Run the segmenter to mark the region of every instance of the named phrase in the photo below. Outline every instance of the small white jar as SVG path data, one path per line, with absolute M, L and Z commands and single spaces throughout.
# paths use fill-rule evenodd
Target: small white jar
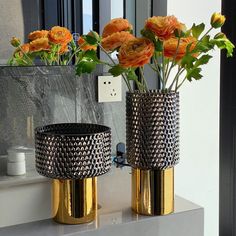
M 25 155 L 24 149 L 23 149 L 19 147 L 13 147 L 9 149 L 8 149 L 7 170 L 7 174 L 10 175 L 15 176 L 20 175 L 24 175 L 26 172 Z

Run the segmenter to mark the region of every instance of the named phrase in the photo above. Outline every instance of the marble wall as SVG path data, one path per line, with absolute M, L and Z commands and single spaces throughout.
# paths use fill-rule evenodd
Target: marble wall
M 75 76 L 75 69 L 71 66 L 57 66 L 49 67 L 44 66 L 40 67 L 0 67 L 0 155 L 6 154 L 6 150 L 11 146 L 19 145 L 30 146 L 34 146 L 34 127 L 52 123 L 74 122 L 95 123 L 107 125 L 112 128 L 112 139 L 113 153 L 115 153 L 115 145 L 119 142 L 125 142 L 125 86 L 124 86 L 122 102 L 102 103 L 97 103 L 97 75 L 102 75 L 102 68 L 98 68 L 96 72 L 92 75 L 86 75 L 82 77 Z

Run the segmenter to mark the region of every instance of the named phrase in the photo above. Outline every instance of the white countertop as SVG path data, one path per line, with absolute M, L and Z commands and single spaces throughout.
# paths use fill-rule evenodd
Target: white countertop
M 101 208 L 98 212 L 97 218 L 94 222 L 78 225 L 66 225 L 55 223 L 52 219 L 3 228 L 0 229 L 0 236 L 59 236 L 68 235 L 99 235 L 108 236 L 123 235 L 121 236 L 129 235 L 142 236 L 146 235 L 151 236 L 151 235 L 166 236 L 172 235 L 179 236 L 203 236 L 203 208 L 180 197 L 176 197 L 175 202 L 175 213 L 165 216 L 155 216 L 153 217 L 137 215 L 131 211 L 128 199 L 126 200 L 127 204 L 122 206 L 117 202 L 112 209 Z M 119 197 L 125 197 L 124 195 Z

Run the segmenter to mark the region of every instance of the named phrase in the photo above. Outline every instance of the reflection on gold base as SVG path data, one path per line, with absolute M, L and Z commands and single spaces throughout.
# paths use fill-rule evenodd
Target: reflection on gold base
M 170 168 L 165 170 L 142 170 L 132 168 L 132 208 L 136 213 L 144 215 L 164 215 L 172 213 L 174 209 L 174 168 Z
M 74 180 L 60 180 L 54 179 L 52 184 L 53 186 L 53 216 L 54 220 L 60 223 L 69 224 L 75 224 L 86 223 L 92 221 L 96 218 L 97 210 L 97 179 L 95 176 L 94 178 L 90 178 Z

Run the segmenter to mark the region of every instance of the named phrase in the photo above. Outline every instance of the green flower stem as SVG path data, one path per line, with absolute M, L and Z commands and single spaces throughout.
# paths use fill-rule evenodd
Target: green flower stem
M 180 43 L 180 39 L 181 39 L 179 36 L 178 40 L 176 50 L 173 58 L 172 61 L 171 65 L 167 73 L 166 78 L 167 78 L 166 81 L 166 83 L 170 75 L 171 70 L 172 70 L 175 65 L 175 61 L 178 53 Z
M 161 74 L 159 69 L 158 64 L 155 53 L 153 57 L 154 64 L 156 68 L 156 70 L 155 70 L 159 76 L 162 86 L 163 86 L 164 82 Z
M 179 84 L 175 90 L 175 92 L 182 86 L 185 81 L 186 81 L 187 77 L 185 75 L 185 77 L 181 83 Z
M 210 33 L 210 32 L 213 28 L 212 26 L 201 38 L 198 42 L 202 41 L 203 38 Z M 198 43 L 197 42 L 197 44 L 198 44 Z
M 72 54 L 69 59 L 67 63 L 68 66 L 72 60 L 74 56 L 76 56 L 77 53 L 81 51 L 80 48 L 77 48 Z M 77 57 L 76 60 L 78 63 Z
M 162 70 L 163 78 L 162 76 L 163 80 L 163 89 L 167 88 L 166 87 L 168 77 L 165 76 L 165 66 L 164 51 L 164 47 L 162 51 L 162 57 L 161 55 L 162 59 Z
M 165 75 L 166 77 L 169 69 L 170 64 L 170 60 L 168 59 L 167 61 L 165 73 Z
M 47 60 L 45 59 L 46 58 L 41 55 L 40 56 L 40 58 L 44 63 L 44 65 L 48 65 Z
M 26 58 L 28 60 L 30 61 L 26 63 L 28 64 L 33 65 L 34 65 L 33 61 L 31 59 L 23 50 L 21 46 L 18 46 L 18 50 L 19 48 L 20 50 Z
M 141 77 L 141 82 L 143 86 L 144 90 L 145 92 L 145 90 L 148 91 L 148 88 L 147 83 L 145 78 L 144 73 L 143 67 L 139 67 L 139 69 Z
M 100 43 L 98 45 L 100 48 L 108 57 L 112 62 L 115 66 L 116 64 L 115 62 L 108 52 L 104 49 Z M 129 82 L 126 77 L 122 74 L 121 74 L 123 79 L 124 79 L 125 82 L 127 86 L 129 91 L 132 92 L 132 90 L 131 86 Z
M 179 67 L 177 72 L 169 88 L 169 90 L 171 90 L 174 84 L 177 83 L 178 83 L 179 77 L 184 71 L 184 69 L 180 67 Z M 176 86 L 177 88 L 177 85 Z

